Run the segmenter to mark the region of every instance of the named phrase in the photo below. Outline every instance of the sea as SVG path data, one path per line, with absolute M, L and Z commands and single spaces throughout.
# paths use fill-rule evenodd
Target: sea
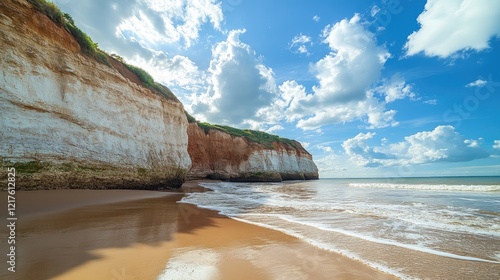
M 249 183 L 219 182 L 201 183 L 211 191 L 187 194 L 180 202 L 194 204 L 200 207 L 215 210 L 233 219 L 280 231 L 328 251 L 335 252 L 402 279 L 500 279 L 500 177 L 427 177 L 421 178 L 326 179 L 307 181 L 292 181 L 276 183 Z M 314 256 L 305 256 L 305 261 L 314 261 Z

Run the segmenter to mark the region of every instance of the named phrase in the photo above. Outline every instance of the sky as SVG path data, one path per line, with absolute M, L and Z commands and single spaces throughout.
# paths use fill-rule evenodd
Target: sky
M 380 0 L 376 1 L 266 0 L 84 0 L 80 1 L 54 0 L 62 11 L 71 14 L 77 25 L 106 51 L 120 55 L 128 62 L 146 70 L 158 81 L 170 88 L 184 104 L 186 110 L 198 120 L 241 128 L 256 129 L 299 141 L 312 155 L 322 178 L 351 177 L 391 177 L 500 175 L 500 0 Z

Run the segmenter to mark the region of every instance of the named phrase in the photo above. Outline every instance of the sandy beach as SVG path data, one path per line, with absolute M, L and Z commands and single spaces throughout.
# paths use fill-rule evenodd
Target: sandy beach
M 109 191 L 75 190 L 19 192 L 15 195 L 19 204 L 16 247 L 17 264 L 15 273 L 8 271 L 5 266 L 0 273 L 0 279 L 217 279 L 393 279 L 393 277 L 337 254 L 318 249 L 298 239 L 276 231 L 237 221 L 189 204 L 176 203 L 184 193 L 115 190 Z M 187 182 L 183 187 L 190 191 L 199 189 L 196 182 Z M 2 233 L 2 251 L 6 251 L 6 241 Z

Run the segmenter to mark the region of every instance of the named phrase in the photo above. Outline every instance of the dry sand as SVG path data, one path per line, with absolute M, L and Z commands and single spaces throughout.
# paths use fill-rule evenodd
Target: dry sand
M 184 194 L 148 191 L 109 191 L 69 190 L 59 191 L 18 192 L 16 196 L 19 206 L 16 242 L 17 267 L 15 273 L 9 272 L 3 264 L 0 279 L 104 279 L 108 280 L 141 279 L 206 279 L 393 279 L 392 277 L 337 254 L 318 249 L 300 240 L 276 231 L 244 223 L 219 215 L 215 212 L 198 208 L 192 205 L 176 203 Z M 191 191 L 200 189 L 195 182 L 187 182 L 184 187 Z M 6 252 L 6 241 L 2 234 L 2 252 Z M 1 262 L 5 264 L 5 253 Z

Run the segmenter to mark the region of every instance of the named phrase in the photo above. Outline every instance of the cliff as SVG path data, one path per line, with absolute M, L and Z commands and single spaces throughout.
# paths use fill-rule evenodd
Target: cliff
M 110 56 L 99 50 L 93 42 L 53 5 L 41 0 L 5 0 L 0 2 L 0 175 L 5 173 L 7 167 L 16 167 L 16 189 L 91 188 L 115 188 L 156 189 L 180 187 L 186 178 L 214 178 L 238 181 L 278 181 L 292 179 L 314 179 L 318 177 L 317 169 L 310 154 L 297 142 L 283 139 L 264 144 L 246 137 L 231 134 L 219 129 L 202 129 L 195 123 L 189 124 L 183 106 L 167 88 L 154 82 L 151 77 L 140 69 L 126 64 L 118 56 Z
M 82 53 L 79 44 L 67 30 L 60 27 L 26 1 L 18 0 L 0 1 L 0 87 L 0 158 L 4 166 L 14 166 L 17 170 L 17 187 L 22 189 L 73 188 L 116 188 L 153 189 L 181 186 L 191 162 L 187 149 L 187 121 L 182 104 L 174 98 L 168 99 L 142 85 L 135 75 L 114 59 L 109 58 L 111 64 L 105 65 Z
M 191 122 L 188 129 L 188 151 L 192 161 L 192 166 L 188 174 L 189 178 L 209 178 L 236 181 L 272 181 L 318 179 L 318 170 L 312 159 L 311 155 L 296 141 L 287 142 L 278 140 L 265 143 L 260 143 L 241 136 L 236 136 L 216 128 L 203 129 L 197 123 Z

